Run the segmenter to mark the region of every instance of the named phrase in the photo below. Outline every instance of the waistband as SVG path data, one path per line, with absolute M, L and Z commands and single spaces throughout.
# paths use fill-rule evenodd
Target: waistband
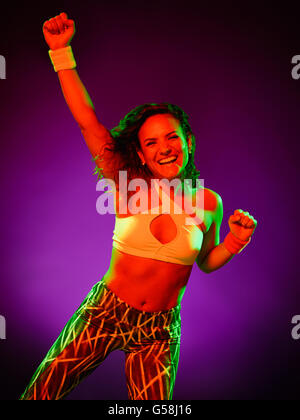
M 181 304 L 168 310 L 164 311 L 153 312 L 141 311 L 131 306 L 126 302 L 121 299 L 107 287 L 107 286 L 102 279 L 93 287 L 89 301 L 94 303 L 108 312 L 111 312 L 117 318 L 119 322 L 124 322 L 137 327 L 155 327 L 155 326 L 164 328 L 175 324 L 181 323 L 180 311 L 181 309 Z

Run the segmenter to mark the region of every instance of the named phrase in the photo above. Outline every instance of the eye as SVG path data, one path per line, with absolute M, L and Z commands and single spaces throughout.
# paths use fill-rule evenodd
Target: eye
M 151 145 L 155 143 L 154 142 L 150 142 L 146 144 L 146 148 L 147 147 Z
M 169 138 L 170 139 L 176 139 L 180 137 L 176 135 Z

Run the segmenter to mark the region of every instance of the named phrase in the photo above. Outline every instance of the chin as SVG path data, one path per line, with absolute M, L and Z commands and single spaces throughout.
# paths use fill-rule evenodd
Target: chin
M 154 174 L 154 177 L 162 179 L 169 179 L 169 180 L 180 177 L 180 172 L 176 171 L 177 172 L 173 171 L 175 172 L 170 172 L 160 173 L 162 172 Z
M 177 164 L 175 168 L 166 169 L 161 171 L 156 166 L 150 169 L 152 174 L 152 178 L 157 179 L 166 179 L 171 180 L 175 178 L 180 178 L 183 173 L 185 168 Z

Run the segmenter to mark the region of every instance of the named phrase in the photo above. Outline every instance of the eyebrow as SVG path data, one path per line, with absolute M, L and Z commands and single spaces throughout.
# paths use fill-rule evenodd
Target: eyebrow
M 152 140 L 157 140 L 157 138 L 148 138 L 143 141 L 146 142 Z M 176 133 L 177 135 L 177 132 L 175 131 L 173 131 L 169 133 L 164 136 L 169 136 L 171 134 Z

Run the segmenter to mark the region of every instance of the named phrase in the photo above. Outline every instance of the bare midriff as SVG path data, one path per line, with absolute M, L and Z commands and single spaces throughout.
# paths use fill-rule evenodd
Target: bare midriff
M 109 269 L 104 275 L 103 280 L 107 287 L 121 299 L 133 307 L 139 310 L 149 312 L 155 312 L 168 310 L 176 306 L 180 303 L 192 269 L 193 265 L 184 265 L 166 262 L 127 254 L 113 247 L 111 261 Z
M 103 280 L 107 287 L 121 299 L 131 306 L 139 310 L 149 312 L 155 312 L 168 310 L 180 304 L 182 298 L 193 267 L 193 265 L 185 265 L 132 255 L 121 251 L 113 246 L 109 270 L 104 275 Z M 162 224 L 157 227 L 157 232 L 161 232 L 161 238 L 163 242 L 168 242 L 168 236 L 170 233 L 170 225 Z M 123 217 L 128 217 L 130 212 L 122 216 Z M 119 199 L 118 191 L 117 193 L 117 204 Z M 170 198 L 173 199 L 173 193 Z M 117 210 L 117 215 L 120 216 Z

